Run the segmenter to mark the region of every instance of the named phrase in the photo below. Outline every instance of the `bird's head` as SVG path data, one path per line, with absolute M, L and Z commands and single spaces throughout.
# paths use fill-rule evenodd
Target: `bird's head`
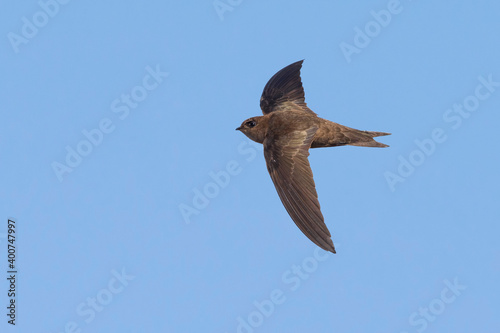
M 263 120 L 264 116 L 259 116 L 257 117 L 253 117 L 246 120 L 242 123 L 240 127 L 236 128 L 236 130 L 239 130 L 249 138 L 254 141 L 259 143 L 263 143 L 265 136 L 267 128 L 267 122 Z

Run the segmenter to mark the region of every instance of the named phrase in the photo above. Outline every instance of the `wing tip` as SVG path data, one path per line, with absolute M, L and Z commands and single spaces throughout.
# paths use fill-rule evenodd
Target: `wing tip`
M 328 239 L 328 242 L 327 242 L 329 246 L 326 248 L 323 249 L 330 252 L 331 252 L 335 254 L 336 254 L 336 250 L 332 240 L 330 239 L 332 238 Z
M 297 61 L 283 68 L 283 69 L 289 67 L 296 67 L 297 65 L 299 73 L 299 78 L 300 76 L 300 71 L 302 67 L 303 63 L 305 59 L 303 59 L 298 61 Z

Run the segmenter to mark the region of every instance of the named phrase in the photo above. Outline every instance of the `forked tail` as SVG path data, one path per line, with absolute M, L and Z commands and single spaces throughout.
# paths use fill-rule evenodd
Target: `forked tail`
M 348 144 L 353 146 L 372 147 L 389 147 L 388 145 L 378 142 L 373 139 L 375 137 L 390 135 L 391 133 L 380 132 L 370 131 L 362 131 L 354 129 L 348 133 L 343 133 L 351 139 L 351 143 Z

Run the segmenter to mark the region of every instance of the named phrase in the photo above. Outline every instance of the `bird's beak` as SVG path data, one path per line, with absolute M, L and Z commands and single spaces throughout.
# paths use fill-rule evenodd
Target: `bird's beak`
M 241 127 L 239 127 L 234 130 L 241 130 Z

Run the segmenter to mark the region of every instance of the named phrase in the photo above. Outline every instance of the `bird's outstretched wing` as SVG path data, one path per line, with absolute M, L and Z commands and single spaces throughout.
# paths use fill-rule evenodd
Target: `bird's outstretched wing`
M 304 111 L 316 114 L 308 108 L 305 102 L 304 90 L 302 84 L 300 74 L 300 70 L 302 66 L 303 60 L 301 60 L 285 67 L 276 73 L 267 83 L 263 91 L 260 102 L 260 106 L 264 115 L 265 115 L 274 111 Z
M 331 235 L 324 222 L 323 216 L 321 212 L 312 172 L 308 159 L 310 146 L 318 127 L 314 126 L 306 130 L 300 130 L 289 133 L 281 137 L 272 134 L 264 140 L 264 153 L 268 170 L 282 202 L 290 216 L 303 233 L 312 241 L 323 249 L 335 253 L 335 249 L 331 239 Z

